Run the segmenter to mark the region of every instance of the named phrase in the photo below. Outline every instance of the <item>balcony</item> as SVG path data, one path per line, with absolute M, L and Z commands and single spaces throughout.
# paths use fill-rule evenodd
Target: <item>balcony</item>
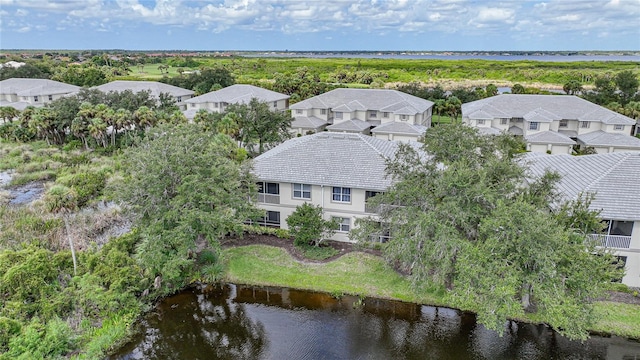
M 280 196 L 275 194 L 258 193 L 258 203 L 276 204 L 280 204 Z
M 609 248 L 628 249 L 630 248 L 631 236 L 615 235 L 610 235 L 590 234 L 589 237 L 597 242 L 600 246 Z

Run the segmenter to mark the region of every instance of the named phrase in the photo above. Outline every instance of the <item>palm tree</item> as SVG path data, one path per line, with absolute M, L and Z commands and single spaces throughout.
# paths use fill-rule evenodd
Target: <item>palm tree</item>
M 74 268 L 74 276 L 77 275 L 77 263 L 74 246 L 70 231 L 69 218 L 73 211 L 73 210 L 77 209 L 77 193 L 72 189 L 62 185 L 53 185 L 47 192 L 44 198 L 46 207 L 48 211 L 62 215 L 64 221 L 67 238 L 71 250 Z
M 134 121 L 137 127 L 142 129 L 146 129 L 155 125 L 157 121 L 157 116 L 153 110 L 146 106 L 142 106 L 136 110 L 133 115 Z
M 125 132 L 125 133 L 129 133 L 129 131 L 134 124 L 133 117 L 132 113 L 126 109 L 120 108 L 115 112 L 114 117 L 114 128 L 117 130 L 121 130 Z
M 12 123 L 14 118 L 16 118 L 20 115 L 20 111 L 12 107 L 8 106 L 1 106 L 0 109 L 0 120 L 1 118 L 5 124 L 7 122 Z
M 238 140 L 239 130 L 240 132 L 239 121 L 239 116 L 233 112 L 229 112 L 221 119 L 215 123 L 215 128 L 216 132 L 223 134 L 229 135 L 232 139 Z
M 96 117 L 96 118 L 91 119 L 87 127 L 89 135 L 95 139 L 97 143 L 101 143 L 102 147 L 107 147 L 106 142 L 106 136 L 107 124 L 100 118 Z

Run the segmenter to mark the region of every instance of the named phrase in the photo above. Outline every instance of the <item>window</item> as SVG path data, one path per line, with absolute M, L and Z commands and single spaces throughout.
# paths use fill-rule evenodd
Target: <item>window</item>
M 309 184 L 300 184 L 294 183 L 293 186 L 293 198 L 302 199 L 311 199 L 311 185 Z
M 334 118 L 337 119 L 341 119 L 339 120 L 343 119 L 343 113 L 341 112 L 335 112 L 334 114 Z
M 268 225 L 275 225 L 280 226 L 280 212 L 274 211 L 268 211 L 267 210 L 265 218 L 265 223 Z
M 260 225 L 261 226 L 276 227 L 280 228 L 280 212 L 276 211 L 266 211 L 265 216 L 261 217 L 261 218 L 256 220 L 256 224 Z M 254 222 L 250 220 L 248 223 L 251 224 Z
M 366 191 L 365 194 L 365 200 L 369 200 L 368 199 L 378 195 L 382 193 L 381 192 L 375 191 Z
M 351 202 L 351 193 L 350 188 L 338 187 L 333 187 L 332 196 L 332 200 L 338 202 Z
M 365 194 L 365 212 L 371 213 L 375 213 L 379 212 L 379 208 L 377 207 L 372 206 L 368 201 L 369 199 L 378 195 L 382 193 L 375 191 L 366 191 Z
M 618 131 L 623 130 L 624 130 L 624 125 L 614 125 L 614 130 Z
M 383 118 L 389 118 L 389 112 L 383 112 Z
M 321 115 L 326 115 L 327 111 L 326 109 L 321 109 L 320 111 Z
M 279 188 L 279 184 L 277 183 L 262 182 L 258 182 L 258 202 L 263 203 L 278 204 L 280 203 Z
M 192 106 L 192 108 L 196 106 L 196 104 L 195 103 L 191 103 L 190 106 L 191 108 Z
M 301 109 L 296 109 L 296 114 L 303 114 L 303 110 Z
M 483 125 L 485 124 L 485 120 L 483 119 L 477 119 L 477 125 Z
M 53 101 L 53 96 L 52 95 L 48 95 L 48 99 L 49 101 Z
M 590 122 L 586 121 L 581 121 L 580 123 L 580 127 L 583 128 L 589 128 L 590 126 Z
M 38 102 L 39 100 L 38 96 L 34 96 L 34 102 Z
M 338 222 L 338 227 L 337 232 L 348 232 L 350 231 L 350 227 L 351 219 L 349 218 L 336 217 L 332 217 L 332 219 Z
M 568 120 L 560 120 L 559 125 L 560 128 L 564 128 L 568 127 Z
M 273 103 L 273 107 L 276 108 L 277 108 L 278 104 L 277 101 L 274 101 Z
M 406 121 L 407 119 L 407 115 L 400 115 L 400 119 L 403 121 Z
M 258 184 L 258 192 L 268 194 L 279 195 L 279 183 L 259 182 Z
M 502 124 L 500 125 L 504 125 L 508 124 L 508 120 L 510 120 L 506 118 L 502 118 L 500 123 Z
M 372 118 L 376 118 L 377 116 L 377 111 L 369 111 L 369 117 Z
M 181 98 L 180 96 L 176 98 L 176 102 L 181 102 L 182 100 L 182 96 Z
M 539 122 L 530 122 L 529 125 L 529 130 L 538 130 L 539 128 Z
M 217 102 L 213 103 L 214 107 L 214 108 L 218 108 L 219 106 L 219 105 Z

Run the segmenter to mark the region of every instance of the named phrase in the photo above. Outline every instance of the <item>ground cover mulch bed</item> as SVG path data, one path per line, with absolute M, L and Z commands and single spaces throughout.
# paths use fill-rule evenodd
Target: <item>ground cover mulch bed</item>
M 282 239 L 272 235 L 252 234 L 245 234 L 242 238 L 234 237 L 229 237 L 222 241 L 222 248 L 260 244 L 283 248 L 297 261 L 308 263 L 326 263 L 334 260 L 348 253 L 355 251 L 364 252 L 378 256 L 382 256 L 379 250 L 360 248 L 350 243 L 331 241 L 325 241 L 322 245 L 330 246 L 339 251 L 337 255 L 323 260 L 312 260 L 305 258 L 298 248 L 293 245 L 293 240 L 287 239 Z
M 283 248 L 295 259 L 300 262 L 307 263 L 326 263 L 334 260 L 348 253 L 355 251 L 364 252 L 378 256 L 382 255 L 381 251 L 371 249 L 361 248 L 351 243 L 332 241 L 327 241 L 323 243 L 334 248 L 340 252 L 336 255 L 323 260 L 312 260 L 305 258 L 303 254 L 293 245 L 293 240 L 280 238 L 271 235 L 253 234 L 245 234 L 242 238 L 236 237 L 229 237 L 222 241 L 222 247 L 225 248 L 260 244 Z M 640 296 L 635 296 L 630 293 L 610 291 L 608 297 L 602 300 L 636 305 L 640 305 Z

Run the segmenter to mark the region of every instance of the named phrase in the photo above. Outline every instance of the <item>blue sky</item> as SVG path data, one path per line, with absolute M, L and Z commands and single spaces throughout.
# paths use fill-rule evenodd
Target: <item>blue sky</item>
M 510 0 L 506 1 L 458 0 L 220 0 L 213 1 L 167 0 L 0 0 L 0 49 L 98 49 L 159 50 L 365 50 L 465 51 L 480 50 L 640 50 L 640 0 Z

